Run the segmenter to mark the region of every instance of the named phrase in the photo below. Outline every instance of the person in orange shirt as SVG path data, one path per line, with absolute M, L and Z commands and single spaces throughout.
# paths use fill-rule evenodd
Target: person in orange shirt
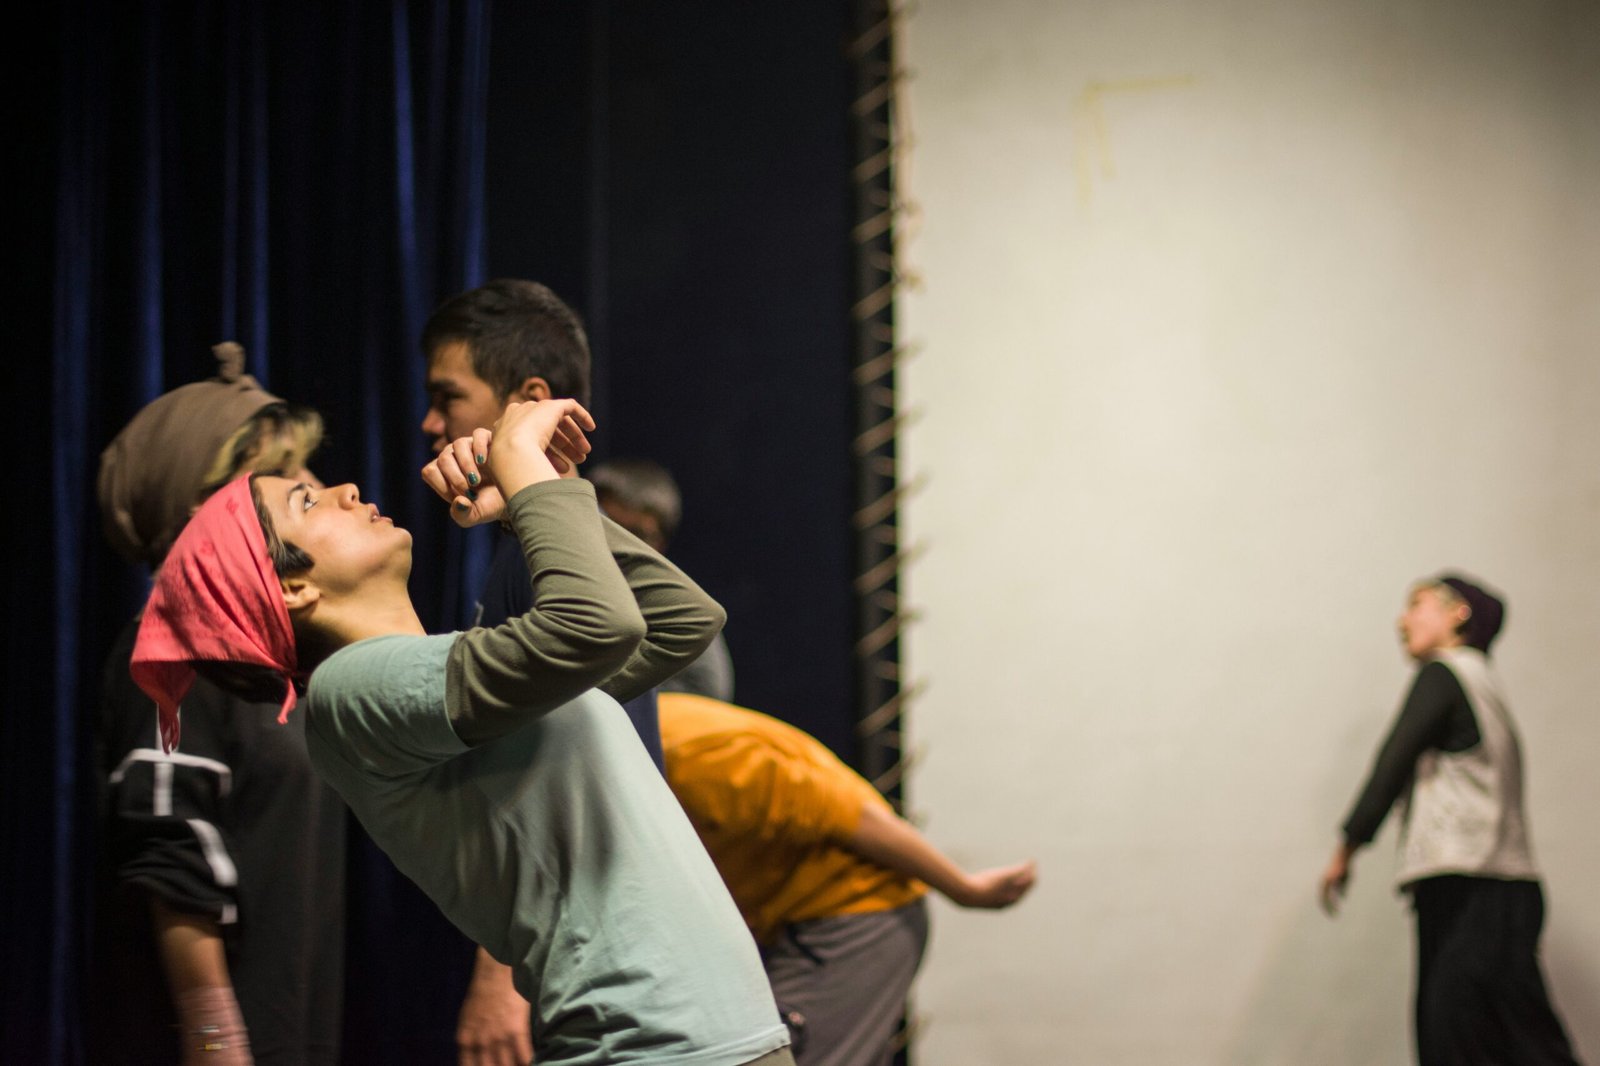
M 767 715 L 697 695 L 661 692 L 658 704 L 667 778 L 761 949 L 764 966 L 780 1009 L 797 1031 L 794 1051 L 801 1066 L 877 1066 L 890 1060 L 891 1038 L 924 949 L 928 926 L 924 897 L 930 886 L 960 906 L 995 909 L 1012 906 L 1032 888 L 1037 873 L 1033 861 L 968 874 L 936 849 L 867 782 L 810 735 Z

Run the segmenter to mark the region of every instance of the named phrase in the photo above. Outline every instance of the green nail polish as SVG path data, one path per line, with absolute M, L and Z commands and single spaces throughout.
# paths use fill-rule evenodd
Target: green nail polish
M 477 497 L 476 491 L 472 489 L 469 489 L 466 494 L 469 500 L 476 501 Z
M 466 512 L 470 509 L 469 505 L 459 502 L 455 504 L 455 508 L 459 511 Z
M 486 461 L 486 456 L 482 454 L 477 454 L 475 457 L 477 463 L 480 465 L 484 464 Z
M 475 486 L 479 483 L 481 479 L 479 475 L 475 473 L 467 473 L 467 479 L 470 485 Z

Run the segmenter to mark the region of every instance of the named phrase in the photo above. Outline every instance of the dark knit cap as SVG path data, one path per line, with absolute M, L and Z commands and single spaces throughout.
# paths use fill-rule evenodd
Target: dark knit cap
M 1470 616 L 1462 627 L 1461 634 L 1466 644 L 1487 654 L 1503 625 L 1505 614 L 1505 604 L 1502 598 L 1456 574 L 1449 573 L 1438 576 L 1437 583 L 1448 587 L 1470 607 Z

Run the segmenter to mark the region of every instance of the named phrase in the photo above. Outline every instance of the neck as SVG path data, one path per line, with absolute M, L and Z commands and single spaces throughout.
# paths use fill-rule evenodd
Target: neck
M 386 635 L 426 635 L 425 630 L 408 596 L 402 587 L 395 595 L 363 596 L 359 604 L 336 604 L 323 601 L 306 621 L 314 623 L 314 629 L 324 641 L 327 654 L 359 641 Z
M 350 620 L 349 624 L 341 628 L 342 643 L 347 644 L 373 637 L 391 635 L 425 635 L 425 630 L 408 597 L 403 595 L 392 601 L 374 604 L 366 604 L 360 616 Z
M 1451 641 L 1439 643 L 1417 657 L 1419 661 L 1424 662 L 1437 657 L 1448 651 L 1465 646 L 1465 642 L 1459 639 Z

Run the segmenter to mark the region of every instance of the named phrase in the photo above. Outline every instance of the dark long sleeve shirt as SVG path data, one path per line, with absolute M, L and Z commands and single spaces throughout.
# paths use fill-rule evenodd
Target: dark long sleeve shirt
M 1374 837 L 1393 804 L 1408 787 L 1418 758 L 1430 748 L 1455 753 L 1475 747 L 1481 740 L 1477 721 L 1463 688 L 1453 672 L 1443 662 L 1429 662 L 1419 670 L 1393 727 L 1379 750 L 1365 784 L 1342 827 L 1347 845 L 1354 847 L 1365 845 Z

